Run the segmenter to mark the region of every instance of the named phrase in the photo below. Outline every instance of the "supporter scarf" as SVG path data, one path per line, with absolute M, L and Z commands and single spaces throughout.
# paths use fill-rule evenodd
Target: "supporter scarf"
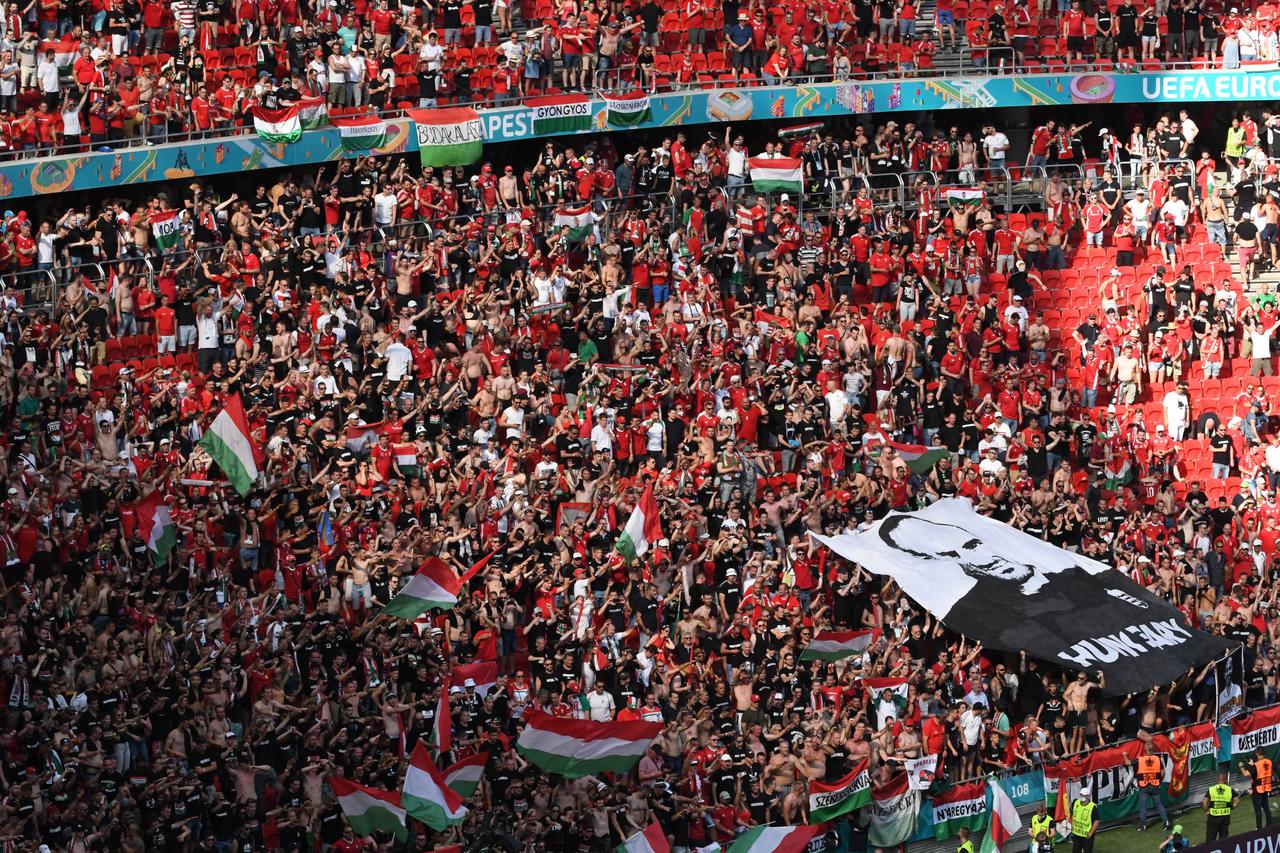
M 20 676 L 15 676 L 9 698 L 9 707 L 15 709 L 22 709 L 28 706 L 29 700 L 29 688 L 27 678 Z

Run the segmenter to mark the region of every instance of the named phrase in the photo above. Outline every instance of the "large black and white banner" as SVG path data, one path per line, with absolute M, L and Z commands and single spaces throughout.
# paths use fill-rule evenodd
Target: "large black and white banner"
M 817 538 L 840 555 L 874 573 L 891 576 L 905 593 L 953 629 L 994 649 L 1026 652 L 1033 657 L 1092 673 L 1103 671 L 1107 693 L 1132 693 L 1170 682 L 1190 669 L 1221 657 L 1235 643 L 1190 628 L 1179 611 L 1118 572 L 1095 560 L 1063 550 L 975 512 L 966 499 L 956 498 L 939 501 L 920 512 L 891 514 L 864 532 Z

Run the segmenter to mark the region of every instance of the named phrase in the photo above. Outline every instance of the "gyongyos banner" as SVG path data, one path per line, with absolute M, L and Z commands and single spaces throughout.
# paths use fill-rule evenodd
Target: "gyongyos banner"
M 874 573 L 891 576 L 905 593 L 954 630 L 997 650 L 1022 651 L 1040 659 L 1090 673 L 1103 672 L 1105 692 L 1119 694 L 1136 692 L 1173 681 L 1190 669 L 1220 657 L 1236 644 L 1191 628 L 1177 609 L 1102 563 L 1056 547 L 975 512 L 966 499 L 951 498 L 914 513 L 893 513 L 863 532 L 817 538 L 840 555 Z

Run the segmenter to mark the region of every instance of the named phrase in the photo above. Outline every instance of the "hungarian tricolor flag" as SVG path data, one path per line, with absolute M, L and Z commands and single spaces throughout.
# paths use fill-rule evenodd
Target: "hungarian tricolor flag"
M 417 446 L 411 443 L 398 443 L 392 446 L 392 451 L 396 465 L 402 474 L 408 476 L 416 476 L 420 471 Z
M 206 450 L 242 497 L 248 494 L 259 475 L 259 463 L 263 458 L 262 451 L 253 443 L 247 418 L 239 394 L 233 394 L 225 400 L 222 409 L 200 441 L 200 446 Z
M 650 744 L 664 728 L 664 724 L 641 721 L 597 722 L 555 717 L 531 708 L 524 716 L 525 726 L 516 743 L 517 752 L 544 771 L 574 778 L 605 772 L 627 773 L 636 765 Z
M 442 685 L 440 691 L 435 711 L 430 738 L 438 755 L 444 755 L 452 749 L 452 742 L 451 738 L 452 724 L 448 685 Z
M 653 494 L 652 485 L 647 485 L 615 545 L 615 549 L 629 564 L 640 558 L 663 536 L 658 507 Z
M 163 501 L 161 494 L 157 489 L 133 504 L 132 508 L 136 518 L 137 526 L 146 542 L 147 549 L 152 555 L 153 562 L 158 566 L 164 564 L 177 542 L 176 528 L 174 524 L 168 507 Z
M 152 237 L 157 249 L 163 252 L 171 249 L 181 241 L 182 221 L 178 210 L 169 210 L 151 216 Z
M 941 840 L 956 836 L 961 828 L 967 828 L 972 832 L 982 828 L 986 818 L 986 786 L 980 782 L 955 785 L 932 798 L 932 816 L 935 839 Z M 912 786 L 919 790 L 919 786 Z
M 258 105 L 252 107 L 252 113 L 255 129 L 260 138 L 269 143 L 293 143 L 300 139 L 302 131 L 300 115 L 301 107 L 296 103 L 281 108 L 271 109 Z
M 862 654 L 878 637 L 880 633 L 876 628 L 858 631 L 820 631 L 800 654 L 801 661 L 812 660 L 835 661 Z
M 888 690 L 896 696 L 906 699 L 908 692 L 908 678 L 863 678 L 859 679 L 862 686 L 871 694 L 872 698 L 879 698 L 883 690 Z
M 413 109 L 405 111 L 413 121 L 422 166 L 441 167 L 472 164 L 481 157 L 484 138 L 483 125 L 475 109 L 468 107 L 454 107 L 450 108 L 425 110 Z
M 868 843 L 874 847 L 895 848 L 907 842 L 914 834 L 921 793 L 911 787 L 906 773 L 900 773 L 883 785 L 872 787 L 871 821 L 868 836 Z
M 1277 749 L 1280 745 L 1280 707 L 1272 707 L 1236 717 L 1230 721 L 1232 758 L 1236 761 L 1248 760 L 1259 746 L 1263 747 L 1265 754 L 1274 761 L 1280 758 Z
M 352 117 L 332 117 L 329 122 L 338 129 L 343 149 L 350 151 L 366 151 L 379 148 L 385 143 L 387 130 L 386 122 L 378 116 L 369 115 Z
M 945 191 L 945 199 L 950 209 L 954 212 L 970 212 L 980 207 L 985 197 L 984 190 L 973 188 L 950 188 Z
M 478 787 L 483 776 L 489 757 L 489 752 L 479 752 L 457 762 L 443 771 L 444 783 L 463 799 L 468 799 Z
M 562 208 L 555 213 L 553 225 L 557 230 L 567 226 L 569 239 L 576 242 L 585 239 L 594 233 L 597 219 L 590 204 L 574 208 Z
M 525 104 L 533 113 L 533 136 L 551 134 L 576 133 L 589 130 L 592 123 L 592 109 L 590 97 L 585 94 L 571 93 L 526 99 Z
M 980 853 L 1002 853 L 1003 848 L 1018 831 L 1021 827 L 1022 823 L 1014 803 L 994 778 L 988 783 L 991 797 L 990 818 L 986 834 L 982 842 Z
M 748 166 L 755 191 L 760 193 L 781 192 L 800 192 L 802 188 L 803 174 L 802 161 L 798 158 L 767 158 L 759 157 L 748 159 Z
M 615 127 L 631 127 L 642 123 L 650 117 L 650 100 L 648 94 L 642 90 L 638 89 L 627 93 L 617 95 L 603 94 L 606 105 L 606 120 L 609 125 Z
M 640 832 L 628 838 L 616 848 L 616 853 L 669 853 L 670 849 L 666 836 L 659 823 L 655 821 Z
M 408 832 L 405 820 L 406 812 L 402 806 L 400 793 L 387 791 L 358 784 L 337 776 L 330 776 L 328 782 L 355 835 L 369 836 L 378 831 L 390 832 L 401 841 L 408 840 Z
M 902 443 L 886 440 L 884 445 L 894 448 L 912 472 L 918 474 L 928 473 L 938 461 L 948 456 L 949 452 L 946 448 L 930 448 L 920 445 Z
M 826 783 L 816 779 L 809 783 L 809 823 L 814 824 L 824 823 L 868 805 L 871 801 L 871 785 L 868 761 L 864 760 L 854 767 L 848 775 L 832 783 Z
M 757 826 L 749 829 L 737 837 L 728 849 L 728 853 L 803 853 L 811 841 L 823 828 L 819 826 Z
M 72 68 L 77 57 L 81 39 L 68 33 L 58 40 L 50 40 L 42 41 L 39 46 L 39 56 L 44 57 L 49 51 L 54 53 L 54 63 L 61 72 Z
M 457 576 L 447 564 L 437 557 L 432 556 L 425 560 L 407 583 L 403 584 L 385 608 L 386 613 L 411 621 L 417 618 L 430 609 L 448 610 L 456 605 L 461 588 Z
M 436 831 L 441 831 L 464 820 L 468 811 L 459 795 L 446 785 L 440 772 L 427 752 L 423 743 L 419 741 L 412 752 L 402 789 L 402 803 L 408 816 L 420 821 Z

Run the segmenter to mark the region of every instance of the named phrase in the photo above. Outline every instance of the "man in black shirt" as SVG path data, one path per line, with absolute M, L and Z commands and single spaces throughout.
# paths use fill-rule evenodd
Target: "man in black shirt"
M 1117 27 L 1117 39 L 1118 55 L 1121 60 L 1127 59 L 1131 61 L 1135 61 L 1135 50 L 1138 45 L 1138 24 L 1139 12 L 1132 0 L 1125 0 L 1124 4 L 1119 7 L 1115 13 Z

